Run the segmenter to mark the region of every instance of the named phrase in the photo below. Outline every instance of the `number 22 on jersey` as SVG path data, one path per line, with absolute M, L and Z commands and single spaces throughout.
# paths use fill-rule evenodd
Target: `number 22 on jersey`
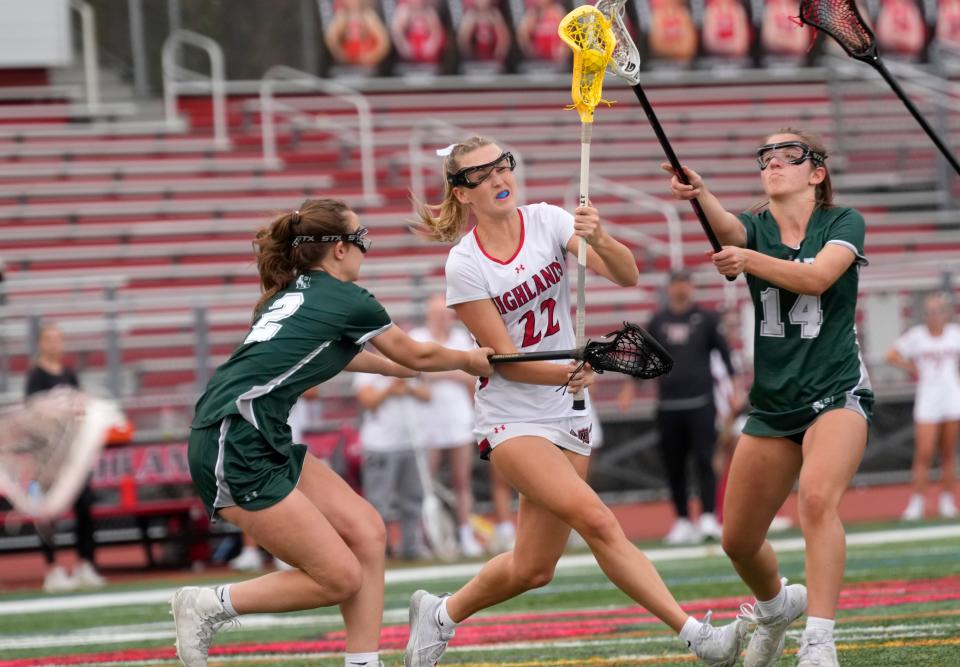
M 809 339 L 816 338 L 819 334 L 823 320 L 823 315 L 819 296 L 809 295 L 799 295 L 788 313 L 789 324 L 799 325 L 801 338 Z M 773 287 L 768 287 L 762 291 L 760 296 L 763 312 L 763 317 L 760 327 L 760 336 L 785 338 L 785 325 L 780 316 L 780 289 Z
M 244 344 L 267 341 L 273 338 L 282 328 L 281 321 L 293 315 L 304 302 L 304 295 L 300 292 L 291 292 L 278 299 L 270 306 L 269 310 L 259 318 L 244 341 Z

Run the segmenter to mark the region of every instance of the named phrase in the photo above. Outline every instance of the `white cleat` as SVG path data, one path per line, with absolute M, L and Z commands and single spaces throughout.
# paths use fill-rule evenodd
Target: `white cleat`
M 171 611 L 174 618 L 176 633 L 176 653 L 184 667 L 206 667 L 210 643 L 214 634 L 227 623 L 238 624 L 236 617 L 231 616 L 223 606 L 215 590 L 211 588 L 183 587 L 175 592 L 171 601 Z
M 455 633 L 454 627 L 444 628 L 439 623 L 437 613 L 443 598 L 429 593 L 423 590 L 417 590 L 411 598 L 409 614 L 410 635 L 405 654 L 405 667 L 435 667 Z
M 722 627 L 714 627 L 709 623 L 713 612 L 707 612 L 697 636 L 693 642 L 688 642 L 688 647 L 703 663 L 712 667 L 732 667 L 738 659 L 746 639 L 748 624 L 744 619 L 738 617 L 734 622 Z
M 73 577 L 76 587 L 83 589 L 99 588 L 104 587 L 107 583 L 105 579 L 98 573 L 90 562 L 86 561 L 81 561 L 74 570 Z
M 229 566 L 233 571 L 250 572 L 255 572 L 263 570 L 263 557 L 258 547 L 244 547 L 241 551 L 239 555 L 229 562 Z
M 940 494 L 938 502 L 938 511 L 941 518 L 948 519 L 953 519 L 957 517 L 958 511 L 954 501 L 954 496 L 950 493 L 945 492 Z
M 62 593 L 76 590 L 77 586 L 76 582 L 66 571 L 62 566 L 55 566 L 47 572 L 44 579 L 43 586 L 44 593 Z
M 671 529 L 664 539 L 664 542 L 669 545 L 688 545 L 699 544 L 702 540 L 701 536 L 696 526 L 688 518 L 678 518 L 674 523 Z
M 910 499 L 907 506 L 901 516 L 901 521 L 921 521 L 924 517 L 925 504 L 923 495 L 913 494 Z
M 722 536 L 722 528 L 720 524 L 717 520 L 715 514 L 708 512 L 700 515 L 697 528 L 702 539 L 707 540 L 720 541 Z
M 801 638 L 801 645 L 798 655 L 797 667 L 839 667 L 834 638 L 831 633 L 823 631 L 809 633 L 805 630 Z
M 786 599 L 781 613 L 769 616 L 760 616 L 754 605 L 746 604 L 741 606 L 740 618 L 751 624 L 757 625 L 748 645 L 743 667 L 768 667 L 775 664 L 784 651 L 787 627 L 805 613 L 807 602 L 807 589 L 801 584 L 787 585 L 787 578 L 780 581 L 785 589 Z

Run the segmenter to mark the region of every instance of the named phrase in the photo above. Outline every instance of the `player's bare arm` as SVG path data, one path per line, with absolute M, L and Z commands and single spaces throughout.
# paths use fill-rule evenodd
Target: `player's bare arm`
M 743 225 L 736 216 L 725 209 L 715 195 L 708 190 L 701 176 L 691 169 L 684 166 L 684 171 L 690 183 L 685 185 L 674 175 L 671 179 L 671 191 L 674 198 L 687 201 L 697 198 L 713 230 L 721 244 L 741 247 L 746 244 L 746 231 Z M 661 169 L 670 174 L 675 173 L 669 163 L 661 163 Z
M 733 246 L 727 246 L 712 256 L 714 264 L 719 272 L 724 275 L 737 275 L 741 273 L 748 273 L 768 281 L 782 288 L 795 293 L 819 296 L 832 286 L 857 258 L 850 249 L 840 245 L 832 244 L 824 247 L 817 255 L 813 263 L 807 263 L 778 259 L 755 251 Z
M 417 376 L 419 372 L 390 360 L 383 356 L 364 350 L 359 353 L 344 369 L 348 371 L 374 374 L 402 378 L 412 378 Z
M 579 238 L 584 238 L 587 243 L 587 266 L 593 271 L 620 286 L 635 286 L 639 280 L 639 273 L 633 253 L 622 243 L 611 236 L 601 224 L 599 212 L 591 206 L 580 206 L 575 210 L 574 223 L 575 234 L 567 241 L 566 247 L 569 252 L 576 254 L 578 250 Z
M 479 343 L 501 354 L 518 352 L 492 300 L 485 299 L 458 304 L 453 307 L 460 319 Z M 567 366 L 537 361 L 498 366 L 497 372 L 510 381 L 553 386 L 561 386 L 570 381 L 567 387 L 568 391 L 575 392 L 581 387 L 589 387 L 593 381 L 593 373 L 588 366 L 571 378 L 571 372 L 580 364 L 572 363 Z
M 418 371 L 441 371 L 458 369 L 477 376 L 487 376 L 492 374 L 493 369 L 487 358 L 494 351 L 489 348 L 481 348 L 467 351 L 453 350 L 431 342 L 420 342 L 413 339 L 397 326 L 393 326 L 371 340 L 374 347 L 393 361 Z

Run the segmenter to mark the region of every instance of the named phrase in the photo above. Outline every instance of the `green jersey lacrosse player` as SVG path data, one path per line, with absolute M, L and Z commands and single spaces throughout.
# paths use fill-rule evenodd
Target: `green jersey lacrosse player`
M 764 667 L 775 664 L 784 650 L 787 627 L 806 612 L 807 622 L 799 644 L 798 667 L 838 665 L 833 628 L 846 557 L 844 529 L 837 510 L 841 496 L 861 463 L 874 399 L 856 338 L 855 317 L 860 268 L 868 263 L 864 255 L 865 221 L 856 210 L 834 206 L 826 149 L 815 136 L 788 128 L 768 136 L 755 154 L 768 203 L 759 210 L 736 215 L 726 210 L 697 173 L 684 167 L 689 185 L 674 175 L 670 185 L 675 199 L 698 199 L 723 247 L 711 259 L 723 276 L 745 275 L 755 309 L 754 346 L 754 383 L 750 395 L 751 408 L 732 460 L 724 506 L 723 547 L 740 576 L 757 598 L 756 604 L 744 606 L 741 616 L 756 625 L 743 662 L 748 667 Z M 780 575 L 776 555 L 765 538 L 771 522 L 799 479 L 798 512 L 806 546 L 806 584 L 789 585 Z
M 384 600 L 385 526 L 377 512 L 329 468 L 308 453 L 304 445 L 293 442 L 286 418 L 300 394 L 346 370 L 412 378 L 419 371 L 462 370 L 474 375 L 491 375 L 490 347 L 463 351 L 414 340 L 396 326 L 374 296 L 354 283 L 371 242 L 356 215 L 340 201 L 323 199 L 305 201 L 298 210 L 280 216 L 256 234 L 257 262 L 263 293 L 255 308 L 253 324 L 229 360 L 218 368 L 197 405 L 189 442 L 189 464 L 194 483 L 213 520 L 225 519 L 293 568 L 218 588 L 181 587 L 172 598 L 178 658 L 189 667 L 205 667 L 210 641 L 217 630 L 240 614 L 303 610 L 339 604 L 347 634 L 345 665 L 379 666 L 378 648 Z M 362 350 L 368 341 L 385 356 Z

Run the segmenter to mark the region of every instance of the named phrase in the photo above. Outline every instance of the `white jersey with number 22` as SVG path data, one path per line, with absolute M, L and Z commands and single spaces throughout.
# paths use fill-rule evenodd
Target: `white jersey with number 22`
M 566 244 L 574 233 L 573 216 L 561 208 L 545 203 L 520 206 L 521 234 L 519 246 L 512 257 L 504 261 L 489 256 L 480 243 L 475 230 L 465 235 L 449 253 L 446 265 L 447 306 L 491 298 L 499 312 L 518 352 L 549 351 L 575 348 L 575 337 L 570 310 L 570 290 L 567 277 Z M 491 377 L 481 380 L 475 396 L 476 425 L 474 433 L 485 433 L 495 426 L 512 422 L 541 423 L 582 416 L 585 412 L 573 411 L 571 394 L 557 391 L 557 387 L 513 382 L 496 373 Z M 567 360 L 552 362 L 565 365 Z

